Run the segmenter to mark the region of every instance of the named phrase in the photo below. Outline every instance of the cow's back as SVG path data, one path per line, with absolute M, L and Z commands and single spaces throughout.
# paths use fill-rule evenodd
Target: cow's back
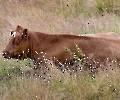
M 109 33 L 104 34 L 106 33 L 94 34 L 85 34 L 82 36 L 87 36 L 96 38 L 100 38 L 113 39 L 120 39 L 120 37 L 117 33 L 113 32 L 109 32 Z
M 54 57 L 60 61 L 65 62 L 67 58 L 68 59 L 70 59 L 73 57 L 70 57 L 70 52 L 77 54 L 75 55 L 80 55 L 77 49 L 78 48 L 79 48 L 83 51 L 81 52 L 86 55 L 86 57 L 92 56 L 95 59 L 100 61 L 104 61 L 107 58 L 111 58 L 111 59 L 115 57 L 120 58 L 120 50 L 119 52 L 120 46 L 120 41 L 119 36 L 116 40 L 117 35 L 116 37 L 115 34 L 113 38 L 108 37 L 104 37 L 101 35 L 97 35 L 91 36 L 93 35 L 76 36 L 71 35 L 67 37 L 66 35 L 64 36 L 65 35 L 61 36 L 61 35 L 57 37 L 54 38 L 56 39 L 55 42 L 50 42 L 55 40 L 52 37 L 52 39 L 43 43 L 47 44 L 48 42 L 48 46 L 46 46 L 50 49 L 46 49 L 46 57 L 50 58 L 53 57 Z M 106 36 L 109 34 L 105 35 Z

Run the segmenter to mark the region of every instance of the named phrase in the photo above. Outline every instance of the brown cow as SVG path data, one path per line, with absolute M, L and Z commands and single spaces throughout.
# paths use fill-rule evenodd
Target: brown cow
M 11 37 L 9 43 L 4 50 L 3 49 L 2 56 L 5 58 L 13 58 L 20 59 L 29 58 L 34 60 L 37 62 L 42 62 L 42 64 L 45 64 L 47 60 L 52 60 L 54 64 L 58 65 L 58 62 L 64 63 L 72 61 L 74 59 L 71 55 L 70 52 L 71 52 L 75 55 L 73 56 L 78 56 L 79 58 L 83 57 L 83 53 L 84 54 L 86 58 L 92 57 L 95 60 L 101 62 L 103 62 L 108 58 L 112 60 L 114 58 L 118 60 L 119 62 L 120 58 L 120 37 L 115 33 L 99 34 L 89 34 L 79 35 L 61 34 L 49 34 L 38 32 L 30 31 L 27 29 L 22 28 L 21 26 L 17 26 L 15 30 L 11 32 Z M 81 55 L 80 52 L 80 51 L 83 51 Z M 79 50 L 80 47 L 81 50 Z

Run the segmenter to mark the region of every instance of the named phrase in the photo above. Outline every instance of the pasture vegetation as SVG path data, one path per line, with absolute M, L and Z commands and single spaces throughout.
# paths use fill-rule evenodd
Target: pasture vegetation
M 18 24 L 31 30 L 44 32 L 49 33 L 70 33 L 78 34 L 103 33 L 113 31 L 120 34 L 120 25 L 119 21 L 120 21 L 119 15 L 120 9 L 119 4 L 120 6 L 120 0 L 0 0 L 0 54 L 10 38 L 9 33 L 12 28 Z M 51 67 L 50 65 L 50 76 L 47 80 L 40 78 L 34 74 L 34 75 L 30 76 L 23 73 L 31 69 L 29 64 L 30 60 L 28 59 L 24 61 L 10 60 L 4 60 L 0 55 L 0 100 L 120 100 L 120 72 L 119 74 L 120 69 L 113 64 L 112 66 L 105 66 L 104 70 L 99 69 L 98 73 L 93 74 L 89 71 L 85 70 L 80 71 L 75 75 L 70 75 L 67 72 L 63 73 L 55 68 L 55 66 Z

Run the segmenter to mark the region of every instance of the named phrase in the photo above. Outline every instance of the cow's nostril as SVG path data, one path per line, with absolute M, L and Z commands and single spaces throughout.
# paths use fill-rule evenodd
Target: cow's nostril
M 6 54 L 6 52 L 2 52 L 2 56 L 5 56 Z

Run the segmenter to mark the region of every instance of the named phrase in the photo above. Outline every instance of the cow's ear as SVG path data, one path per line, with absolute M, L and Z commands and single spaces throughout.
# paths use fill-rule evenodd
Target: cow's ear
M 24 29 L 22 35 L 23 40 L 24 39 L 28 39 L 28 30 L 26 29 Z
M 16 29 L 17 32 L 18 30 L 18 32 L 23 30 L 23 27 L 19 25 L 18 25 Z

